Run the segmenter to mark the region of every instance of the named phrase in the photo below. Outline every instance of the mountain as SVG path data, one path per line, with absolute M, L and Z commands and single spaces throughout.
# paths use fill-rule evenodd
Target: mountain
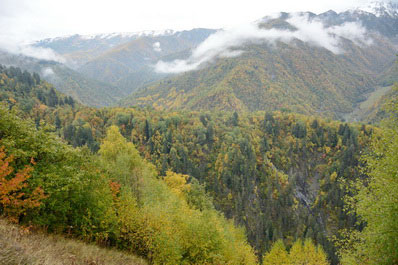
M 398 4 L 393 3 L 377 2 L 372 2 L 372 3 L 353 9 L 348 10 L 344 12 L 337 13 L 332 10 L 321 14 L 316 17 L 320 19 L 328 26 L 337 25 L 349 22 L 354 22 L 358 21 L 368 30 L 377 32 L 384 36 L 392 38 L 396 38 L 398 33 Z
M 160 79 L 166 76 L 165 74 L 158 74 L 153 71 L 153 65 L 162 57 L 180 53 L 195 47 L 216 30 L 197 28 L 187 31 L 175 31 L 171 30 L 159 31 L 147 31 L 132 33 L 116 33 L 83 36 L 77 35 L 43 40 L 33 44 L 37 47 L 50 48 L 61 55 L 66 58 L 66 64 L 86 77 L 100 81 L 122 89 L 124 93 L 131 93 L 137 88 L 152 81 Z
M 153 65 L 164 56 L 169 56 L 172 54 L 179 53 L 185 50 L 190 50 L 206 39 L 215 30 L 203 29 L 194 29 L 189 31 L 176 32 L 172 34 L 148 36 L 143 36 L 124 44 L 118 46 L 106 52 L 94 59 L 81 66 L 78 70 L 82 73 L 90 77 L 95 78 L 101 81 L 109 83 L 122 88 L 126 92 L 131 93 L 137 88 L 149 82 L 163 78 L 165 74 L 159 74 L 153 71 Z
M 149 37 L 153 37 L 161 35 L 164 36 L 171 35 L 175 33 L 173 30 L 165 30 L 163 31 L 144 31 L 140 32 L 118 33 L 97 34 L 91 35 L 80 35 L 78 34 L 67 36 L 53 38 L 49 38 L 38 41 L 33 44 L 36 47 L 49 48 L 60 54 L 68 60 L 68 63 L 77 67 L 91 60 L 112 48 L 144 36 Z
M 45 80 L 51 83 L 60 91 L 80 102 L 90 106 L 106 106 L 114 104 L 123 96 L 127 95 L 125 93 L 116 87 L 87 77 L 61 63 L 51 61 L 41 60 L 21 55 L 16 55 L 0 51 L 0 64 L 11 66 L 19 67 L 24 70 L 37 73 Z
M 261 42 L 250 42 L 235 48 L 244 51 L 241 55 L 233 58 L 216 58 L 213 63 L 203 64 L 195 71 L 190 71 L 172 76 L 141 88 L 120 103 L 124 106 L 151 106 L 157 109 L 228 110 L 245 111 L 268 110 L 284 110 L 335 118 L 343 118 L 346 113 L 351 113 L 360 102 L 366 100 L 366 96 L 378 86 L 392 81 L 389 73 L 393 67 L 397 44 L 396 40 L 398 32 L 398 16 L 392 11 L 375 14 L 359 10 L 352 10 L 340 13 L 330 11 L 318 15 L 311 13 L 301 13 L 301 17 L 308 18 L 308 25 L 313 26 L 321 21 L 325 28 L 338 32 L 336 27 L 344 28 L 360 22 L 366 31 L 364 35 L 370 42 L 365 44 L 346 34 L 341 38 L 339 48 L 344 52 L 335 52 L 327 47 L 320 47 L 303 38 L 288 42 L 278 41 L 273 43 Z M 295 27 L 302 26 L 303 22 L 292 24 L 290 18 L 298 14 L 283 13 L 277 18 L 266 17 L 259 21 L 259 27 L 265 29 L 280 29 L 299 34 L 301 29 Z M 321 35 L 310 41 L 322 41 L 323 36 Z

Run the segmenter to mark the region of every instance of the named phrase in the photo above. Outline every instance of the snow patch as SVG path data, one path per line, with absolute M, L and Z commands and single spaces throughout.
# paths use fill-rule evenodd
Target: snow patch
M 99 40 L 101 39 L 124 38 L 130 38 L 147 37 L 168 36 L 173 35 L 177 33 L 178 32 L 170 29 L 165 29 L 167 30 L 149 30 L 134 32 L 118 32 L 98 34 L 80 35 L 69 35 L 61 37 L 52 38 L 48 38 L 38 42 L 42 42 L 49 43 L 65 40 L 75 36 L 83 40 L 91 40 L 95 39 Z

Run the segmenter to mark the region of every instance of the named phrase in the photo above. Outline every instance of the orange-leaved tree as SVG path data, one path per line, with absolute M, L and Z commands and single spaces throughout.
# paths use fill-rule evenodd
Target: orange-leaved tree
M 39 207 L 42 200 L 46 197 L 42 188 L 38 187 L 32 189 L 28 184 L 27 180 L 32 176 L 30 174 L 33 170 L 33 166 L 27 165 L 22 169 L 14 173 L 14 168 L 9 164 L 13 162 L 13 156 L 7 156 L 5 152 L 4 147 L 0 147 L 0 212 L 2 212 L 13 221 L 17 222 L 21 216 L 26 215 L 27 211 Z M 33 158 L 30 163 L 34 165 Z

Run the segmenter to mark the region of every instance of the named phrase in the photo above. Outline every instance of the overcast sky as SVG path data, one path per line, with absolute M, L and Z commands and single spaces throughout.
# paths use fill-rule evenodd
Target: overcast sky
M 283 11 L 310 11 L 318 13 L 331 9 L 339 11 L 365 4 L 366 0 L 272 0 L 202 0 L 198 1 L 180 0 L 58 0 L 0 0 L 0 42 L 14 42 L 31 41 L 37 39 L 73 34 L 87 34 L 117 32 L 131 32 L 145 30 L 175 29 L 179 30 L 199 27 L 216 28 L 229 27 L 241 23 L 256 20 L 268 14 Z

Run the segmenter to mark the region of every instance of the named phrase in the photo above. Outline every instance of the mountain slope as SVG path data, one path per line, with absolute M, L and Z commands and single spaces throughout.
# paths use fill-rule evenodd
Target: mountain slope
M 186 73 L 164 80 L 140 90 L 121 102 L 125 105 L 137 105 L 142 106 L 149 105 L 161 109 L 188 109 L 249 110 L 272 110 L 286 108 L 296 112 L 338 117 L 342 113 L 351 112 L 356 102 L 362 100 L 361 95 L 372 90 L 376 84 L 375 79 L 379 72 L 387 68 L 386 63 L 394 54 L 394 48 L 387 42 L 381 40 L 376 43 L 380 50 L 370 48 L 361 48 L 346 40 L 345 46 L 351 52 L 337 56 L 331 52 L 321 48 L 315 48 L 299 41 L 294 45 L 278 44 L 276 48 L 265 44 L 248 46 L 244 54 L 238 58 L 226 59 L 221 59 L 215 64 L 203 69 Z
M 383 83 L 383 76 L 390 71 L 397 49 L 395 38 L 398 32 L 394 26 L 398 21 L 398 15 L 392 12 L 377 16 L 371 13 L 359 10 L 350 10 L 339 14 L 331 11 L 318 15 L 311 13 L 298 14 L 307 21 L 297 21 L 297 14 L 282 13 L 277 19 L 266 17 L 258 22 L 261 29 L 282 30 L 284 34 L 296 34 L 293 41 L 260 42 L 252 41 L 245 45 L 235 46 L 235 50 L 242 51 L 241 55 L 234 58 L 217 58 L 210 62 L 201 64 L 199 70 L 183 73 L 143 87 L 120 103 L 124 106 L 151 106 L 158 109 L 187 109 L 200 110 L 207 109 L 247 111 L 284 109 L 305 114 L 314 114 L 336 118 L 343 118 L 344 114 L 349 113 L 362 101 L 366 99 L 367 94 Z M 319 22 L 323 26 L 322 30 L 333 32 L 329 37 L 339 34 L 339 29 L 346 28 L 339 40 L 339 49 L 329 48 L 327 44 L 336 45 L 335 40 L 325 44 L 327 37 L 321 34 L 311 39 L 308 34 L 314 35 L 304 27 L 319 27 Z M 358 41 L 356 34 L 363 34 L 364 40 Z M 364 28 L 350 28 L 361 23 Z M 291 22 L 296 17 L 296 24 Z M 228 46 L 224 49 L 228 53 Z
M 152 81 L 160 79 L 166 75 L 153 72 L 153 65 L 162 57 L 181 52 L 185 50 L 192 49 L 208 37 L 215 30 L 205 29 L 194 29 L 189 31 L 176 32 L 172 34 L 153 36 L 143 36 L 129 42 L 110 49 L 94 59 L 81 66 L 78 70 L 85 75 L 98 80 L 112 84 L 121 88 L 128 93 L 133 92 L 138 87 Z

